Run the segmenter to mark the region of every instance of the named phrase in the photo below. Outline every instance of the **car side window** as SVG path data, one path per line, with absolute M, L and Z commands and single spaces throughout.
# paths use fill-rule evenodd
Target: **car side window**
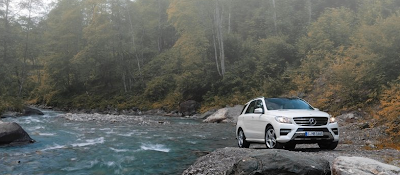
M 261 100 L 257 100 L 256 103 L 256 107 L 254 108 L 263 108 L 263 104 Z
M 264 112 L 263 104 L 262 100 L 257 100 L 255 104 L 255 109 L 259 108 L 263 109 L 263 114 Z
M 256 101 L 252 101 L 249 105 L 245 113 L 247 114 L 248 113 L 254 113 L 254 112 Z

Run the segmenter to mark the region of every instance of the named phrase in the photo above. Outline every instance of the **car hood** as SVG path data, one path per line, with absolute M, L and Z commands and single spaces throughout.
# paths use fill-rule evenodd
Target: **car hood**
M 267 111 L 266 115 L 267 114 L 270 115 L 279 116 L 283 116 L 292 118 L 295 117 L 329 117 L 329 114 L 325 112 L 316 110 L 298 110 L 292 109 L 294 110 L 287 109 L 283 109 L 285 110 L 273 110 Z

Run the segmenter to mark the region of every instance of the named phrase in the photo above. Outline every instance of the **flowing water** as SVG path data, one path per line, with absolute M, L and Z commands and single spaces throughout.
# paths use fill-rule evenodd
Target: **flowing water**
M 45 116 L 32 116 L 1 119 L 5 122 L 16 122 L 24 128 L 37 143 L 14 147 L 0 147 L 0 174 L 83 174 L 180 174 L 200 156 L 216 149 L 231 146 L 236 146 L 233 124 L 207 124 L 197 120 L 184 118 L 153 116 L 145 116 L 149 119 L 162 122 L 156 125 L 140 125 L 122 122 L 113 123 L 109 122 L 84 122 L 70 121 L 57 115 L 61 113 L 51 111 L 44 111 Z

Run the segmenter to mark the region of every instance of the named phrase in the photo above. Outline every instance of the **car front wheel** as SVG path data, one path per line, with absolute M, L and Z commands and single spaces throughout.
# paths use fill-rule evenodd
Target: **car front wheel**
M 238 146 L 241 148 L 249 148 L 250 144 L 250 143 L 246 141 L 246 138 L 242 129 L 239 129 L 237 140 L 238 140 Z
M 267 148 L 270 149 L 279 148 L 277 149 L 282 148 L 282 143 L 281 145 L 278 141 L 277 143 L 275 131 L 272 126 L 268 126 L 265 133 L 265 143 Z

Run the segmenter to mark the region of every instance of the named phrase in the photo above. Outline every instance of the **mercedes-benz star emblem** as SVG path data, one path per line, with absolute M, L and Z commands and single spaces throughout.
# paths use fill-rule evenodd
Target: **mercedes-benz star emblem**
M 316 125 L 317 122 L 315 118 L 310 118 L 309 120 L 309 124 L 312 125 Z

